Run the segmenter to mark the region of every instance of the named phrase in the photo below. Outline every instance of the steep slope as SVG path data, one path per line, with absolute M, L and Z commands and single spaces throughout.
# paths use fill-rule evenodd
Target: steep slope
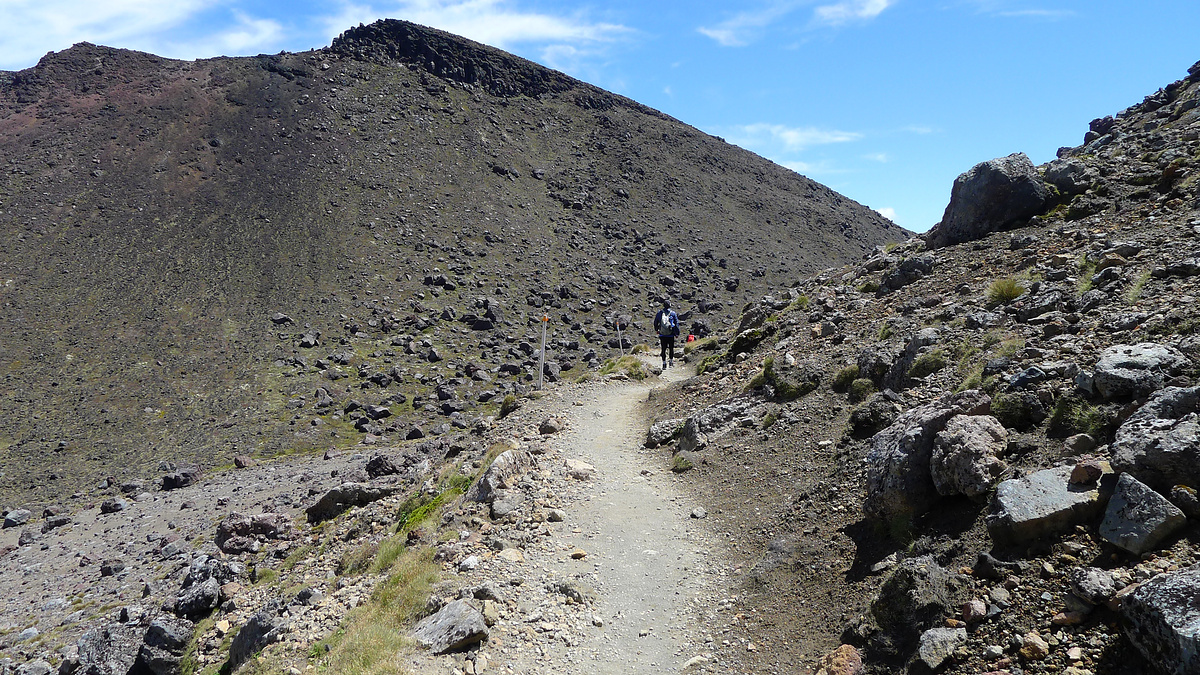
M 629 100 L 485 46 L 404 22 L 386 21 L 345 32 L 331 47 L 307 53 L 183 62 L 85 44 L 46 57 L 33 69 L 0 76 L 0 297 L 1 373 L 0 499 L 47 499 L 107 476 L 123 480 L 166 460 L 220 466 L 240 454 L 263 455 L 469 428 L 509 393 L 521 394 L 537 372 L 538 319 L 550 316 L 550 378 L 576 376 L 617 351 L 612 320 L 631 316 L 634 342 L 648 339 L 645 319 L 662 296 L 676 297 L 689 330 L 704 335 L 765 289 L 907 234 L 880 216 L 822 186 Z M 369 405 L 384 405 L 391 418 L 362 412 Z
M 648 437 L 686 471 L 679 480 L 696 486 L 717 529 L 729 533 L 736 552 L 732 606 L 709 615 L 727 671 L 773 673 L 802 662 L 816 671 L 831 658 L 864 659 L 867 673 L 1119 673 L 1194 672 L 1195 664 L 1169 644 L 1193 639 L 1196 583 L 1181 571 L 1200 563 L 1195 463 L 1181 473 L 1165 474 L 1164 457 L 1196 457 L 1195 406 L 1163 411 L 1164 401 L 1195 395 L 1200 354 L 1197 256 L 1200 222 L 1200 68 L 1198 63 L 1190 74 L 1115 116 L 1092 121 L 1083 145 L 1060 150 L 1058 159 L 1034 171 L 1048 197 L 1038 214 L 931 251 L 921 238 L 877 251 L 856 264 L 831 268 L 748 308 L 736 329 L 688 355 L 705 373 L 682 386 L 677 397 L 657 396 L 659 422 Z M 1150 485 L 1163 496 L 1108 498 L 1120 472 Z M 1153 580 L 1151 587 L 1180 583 L 1181 608 L 1137 588 Z M 986 432 L 964 441 L 949 430 L 951 419 Z M 1136 547 L 1113 532 L 1155 532 Z M 1003 212 L 1002 204 L 973 204 L 979 212 Z M 1067 509 L 1077 494 L 1096 500 Z M 1021 481 L 1038 475 L 1037 491 Z M 1098 470 L 1116 471 L 1093 482 Z M 1162 619 L 1149 629 L 1148 614 Z

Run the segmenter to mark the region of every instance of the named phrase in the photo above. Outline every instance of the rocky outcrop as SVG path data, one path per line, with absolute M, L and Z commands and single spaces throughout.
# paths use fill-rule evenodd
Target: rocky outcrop
M 944 430 L 948 421 L 956 415 L 987 413 L 990 398 L 980 391 L 967 391 L 942 398 L 904 413 L 894 422 L 871 439 L 871 448 L 866 457 L 867 473 L 867 490 L 864 510 L 869 516 L 887 521 L 904 520 L 925 512 L 939 495 L 930 470 L 936 436 Z
M 479 642 L 487 637 L 489 633 L 484 617 L 479 611 L 463 600 L 454 600 L 437 612 L 418 623 L 412 634 L 414 639 L 422 646 L 438 654 L 465 647 Z

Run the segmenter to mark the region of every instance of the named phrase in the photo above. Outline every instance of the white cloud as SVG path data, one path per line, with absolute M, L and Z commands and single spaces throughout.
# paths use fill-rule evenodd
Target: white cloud
M 32 65 L 49 50 L 60 50 L 82 41 L 108 45 L 118 45 L 145 49 L 155 44 L 151 36 L 183 24 L 196 14 L 215 5 L 218 0 L 174 0 L 168 3 L 157 0 L 22 0 L 0 0 L 0 49 L 0 68 L 9 69 L 24 68 Z
M 896 222 L 896 213 L 894 208 L 890 207 L 883 207 L 885 208 L 876 209 L 876 212 L 889 220 Z
M 895 0 L 844 0 L 835 4 L 818 6 L 814 11 L 813 18 L 816 23 L 833 26 L 838 26 L 854 21 L 865 21 L 875 18 L 895 2 Z
M 776 124 L 756 123 L 735 128 L 732 135 L 739 140 L 732 141 L 744 147 L 758 147 L 769 146 L 780 147 L 784 150 L 792 152 L 800 151 L 812 146 L 856 141 L 862 138 L 861 133 L 815 128 L 817 127 L 792 127 Z
M 582 14 L 558 15 L 518 10 L 510 0 L 394 0 L 373 4 L 340 3 L 340 10 L 323 18 L 321 22 L 326 28 L 328 37 L 332 38 L 344 30 L 360 23 L 369 23 L 382 18 L 398 18 L 433 27 L 502 49 L 521 43 L 552 42 L 566 42 L 573 45 L 611 41 L 633 31 L 618 24 L 590 21 Z
M 713 39 L 723 46 L 743 46 L 749 44 L 761 30 L 795 10 L 800 3 L 793 0 L 776 0 L 757 10 L 741 12 L 711 27 L 698 27 L 698 32 Z
M 924 125 L 909 125 L 902 128 L 902 131 L 920 135 L 926 135 L 934 133 L 936 130 L 932 127 Z
M 863 158 L 872 161 L 880 163 L 887 163 L 890 158 L 886 153 L 874 153 L 870 154 L 863 155 Z
M 180 45 L 171 51 L 177 53 L 182 52 L 200 56 L 223 55 L 241 55 L 274 52 L 281 45 L 285 35 L 283 26 L 276 21 L 268 19 L 256 19 L 240 11 L 234 11 L 235 25 L 223 31 L 203 37 L 194 42 Z

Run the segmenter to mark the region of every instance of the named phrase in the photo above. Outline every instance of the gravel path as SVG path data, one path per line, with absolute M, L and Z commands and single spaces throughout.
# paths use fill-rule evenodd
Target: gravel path
M 721 567 L 719 551 L 713 549 L 705 520 L 691 517 L 696 505 L 672 482 L 665 453 L 642 448 L 646 425 L 641 404 L 653 388 L 685 378 L 678 369 L 646 382 L 595 387 L 550 407 L 569 420 L 568 428 L 552 442 L 563 460 L 581 460 L 597 468 L 590 480 L 572 484 L 564 490 L 566 516 L 555 554 L 526 556 L 532 570 L 551 578 L 579 578 L 593 586 L 600 597 L 592 609 L 593 624 L 576 643 L 540 643 L 527 650 L 512 650 L 501 659 L 501 672 L 540 673 L 672 673 L 710 661 L 712 644 L 695 619 L 718 601 L 710 595 Z M 577 560 L 561 553 L 578 549 L 588 554 Z

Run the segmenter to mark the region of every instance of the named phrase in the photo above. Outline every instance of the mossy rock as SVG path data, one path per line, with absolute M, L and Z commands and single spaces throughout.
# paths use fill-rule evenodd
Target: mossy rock
M 762 375 L 766 382 L 774 388 L 776 397 L 782 400 L 789 401 L 794 400 L 814 391 L 821 383 L 821 372 L 814 366 L 806 362 L 800 362 L 790 366 L 777 364 L 773 358 L 768 358 L 764 363 Z

